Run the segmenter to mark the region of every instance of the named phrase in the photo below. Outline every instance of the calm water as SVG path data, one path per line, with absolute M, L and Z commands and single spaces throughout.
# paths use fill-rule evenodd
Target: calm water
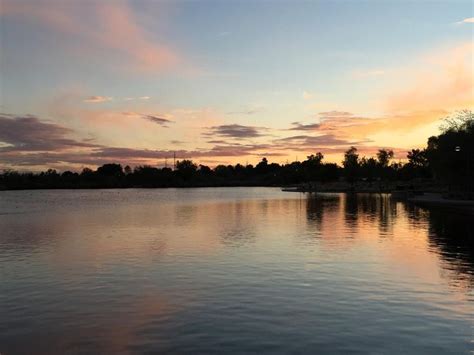
M 393 201 L 388 196 L 329 194 L 313 197 L 266 188 L 218 188 L 200 189 L 0 192 L 0 354 L 108 353 L 345 353 L 401 354 L 472 353 L 474 349 L 474 284 L 473 217 L 419 208 Z

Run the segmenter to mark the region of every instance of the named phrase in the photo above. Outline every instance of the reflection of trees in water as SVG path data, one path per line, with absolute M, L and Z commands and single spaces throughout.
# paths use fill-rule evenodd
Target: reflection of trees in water
M 431 247 L 436 247 L 439 251 L 439 255 L 447 262 L 452 270 L 455 270 L 460 280 L 465 280 L 474 285 L 474 228 L 471 219 L 466 215 L 451 213 L 447 213 L 443 211 L 434 209 L 429 211 L 429 223 L 430 227 L 429 240 Z
M 389 195 L 385 194 L 346 194 L 344 200 L 344 220 L 347 227 L 354 229 L 358 226 L 359 220 L 361 220 L 365 223 L 368 221 L 372 223 L 377 223 L 382 236 L 390 233 L 392 229 L 392 225 L 397 215 L 396 203 L 392 201 Z
M 471 220 L 472 216 L 467 215 L 453 211 L 449 211 L 442 209 L 430 209 L 422 208 L 409 204 L 405 204 L 407 215 L 413 224 L 427 221 L 429 225 L 428 241 L 430 246 L 442 259 L 446 264 L 442 266 L 454 272 L 458 281 L 467 281 L 469 284 L 474 285 L 474 227 Z
M 306 200 L 306 216 L 309 224 L 314 224 L 320 226 L 322 222 L 324 213 L 331 212 L 338 209 L 340 202 L 340 198 L 341 198 L 339 194 L 309 194 Z
M 425 209 L 419 207 L 410 203 L 402 203 L 404 210 L 407 217 L 410 222 L 410 224 L 415 226 L 419 224 L 425 223 L 425 221 L 427 221 L 429 217 L 429 211 Z
M 355 230 L 357 226 L 360 215 L 359 210 L 359 202 L 356 194 L 346 194 L 344 200 L 344 219 L 346 226 L 350 228 Z
M 306 216 L 309 224 L 321 225 L 323 221 L 323 215 L 329 212 L 333 212 L 338 210 L 342 207 L 343 222 L 349 230 L 355 232 L 360 222 L 362 227 L 367 224 L 378 225 L 381 235 L 385 235 L 391 232 L 393 223 L 397 216 L 397 206 L 395 201 L 391 200 L 390 196 L 386 194 L 316 194 L 307 196 L 306 203 Z
M 407 219 L 411 228 L 425 230 L 428 226 L 428 237 L 429 247 L 441 257 L 443 270 L 450 271 L 450 280 L 456 282 L 465 282 L 474 287 L 474 225 L 470 220 L 472 216 L 463 215 L 454 211 L 421 208 L 408 203 L 402 203 L 392 200 L 389 195 L 371 194 L 350 194 L 328 195 L 317 194 L 306 198 L 306 216 L 308 225 L 313 225 L 319 229 L 322 225 L 332 219 L 328 216 L 339 210 L 343 214 L 338 214 L 340 219 L 332 221 L 336 223 L 344 223 L 347 229 L 355 234 L 367 228 L 378 228 L 379 236 L 394 235 L 393 227 L 397 218 Z M 403 208 L 402 212 L 397 207 Z

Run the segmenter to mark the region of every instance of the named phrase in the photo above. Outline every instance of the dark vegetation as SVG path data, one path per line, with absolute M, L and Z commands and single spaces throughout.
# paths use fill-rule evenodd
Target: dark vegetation
M 248 165 L 219 165 L 213 169 L 203 165 L 198 166 L 190 160 L 178 161 L 175 169 L 146 166 L 138 166 L 132 169 L 128 166 L 123 167 L 119 164 L 105 164 L 94 171 L 85 167 L 81 173 L 67 171 L 60 173 L 52 169 L 39 173 L 22 173 L 14 171 L 5 171 L 0 176 L 0 189 L 88 188 L 162 187 L 233 186 L 277 186 L 313 183 L 322 186 L 326 183 L 342 181 L 351 188 L 361 183 L 376 186 L 380 188 L 416 182 L 423 184 L 433 182 L 450 190 L 462 193 L 472 194 L 474 189 L 474 117 L 471 111 L 461 111 L 455 117 L 447 119 L 440 135 L 429 138 L 425 149 L 414 149 L 407 153 L 407 163 L 393 162 L 393 151 L 380 149 L 375 157 L 360 157 L 356 147 L 346 150 L 342 166 L 332 163 L 325 163 L 321 152 L 308 156 L 305 161 L 286 164 L 269 163 L 265 157 L 256 166 Z

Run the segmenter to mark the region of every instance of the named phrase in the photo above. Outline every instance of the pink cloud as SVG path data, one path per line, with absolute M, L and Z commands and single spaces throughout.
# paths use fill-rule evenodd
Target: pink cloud
M 125 1 L 93 1 L 81 2 L 66 0 L 62 1 L 52 0 L 19 1 L 3 0 L 0 15 L 19 17 L 36 23 L 62 33 L 73 39 L 75 44 L 81 42 L 88 49 L 105 50 L 110 51 L 115 61 L 117 56 L 123 64 L 125 58 L 127 65 L 139 70 L 152 71 L 161 71 L 175 66 L 181 62 L 179 55 L 169 45 L 152 40 L 150 34 L 143 29 L 132 10 Z

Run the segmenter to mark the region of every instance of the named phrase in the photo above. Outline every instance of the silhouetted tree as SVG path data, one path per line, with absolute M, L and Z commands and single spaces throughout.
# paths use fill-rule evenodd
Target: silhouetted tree
M 268 166 L 268 162 L 267 158 L 264 157 L 261 161 L 257 164 L 256 169 L 259 173 L 266 173 L 267 171 Z
M 356 148 L 352 146 L 352 147 L 345 152 L 344 157 L 343 165 L 344 169 L 344 173 L 347 181 L 351 183 L 352 187 L 358 176 L 359 172 L 359 156 L 357 153 L 357 148 Z
M 176 169 L 177 175 L 186 181 L 186 180 L 190 180 L 195 174 L 197 170 L 197 165 L 192 162 L 192 160 L 183 160 L 181 161 L 177 161 L 176 165 Z
M 378 164 L 375 158 L 371 157 L 369 158 L 363 157 L 360 162 L 360 175 L 365 179 L 370 182 L 372 182 L 377 176 L 377 164 Z
M 428 145 L 426 149 L 426 157 L 430 167 L 434 173 L 435 177 L 449 184 L 455 189 L 470 190 L 474 190 L 474 116 L 471 111 L 466 110 L 458 112 L 455 116 L 446 119 L 440 135 L 428 138 Z
M 121 165 L 112 163 L 113 164 L 105 164 L 100 167 L 97 169 L 97 173 L 100 175 L 112 177 L 119 177 L 123 175 L 123 170 Z
M 413 165 L 414 167 L 418 167 L 423 168 L 428 166 L 428 160 L 426 156 L 426 151 L 424 150 L 417 149 L 413 149 L 407 153 L 407 158 L 409 162 L 409 164 Z
M 212 171 L 210 167 L 203 165 L 199 165 L 199 173 L 204 176 L 210 176 L 212 173 Z
M 390 150 L 380 149 L 377 154 L 378 164 L 383 168 L 389 167 L 388 166 L 391 158 L 392 159 L 394 155 L 394 154 L 392 150 Z

